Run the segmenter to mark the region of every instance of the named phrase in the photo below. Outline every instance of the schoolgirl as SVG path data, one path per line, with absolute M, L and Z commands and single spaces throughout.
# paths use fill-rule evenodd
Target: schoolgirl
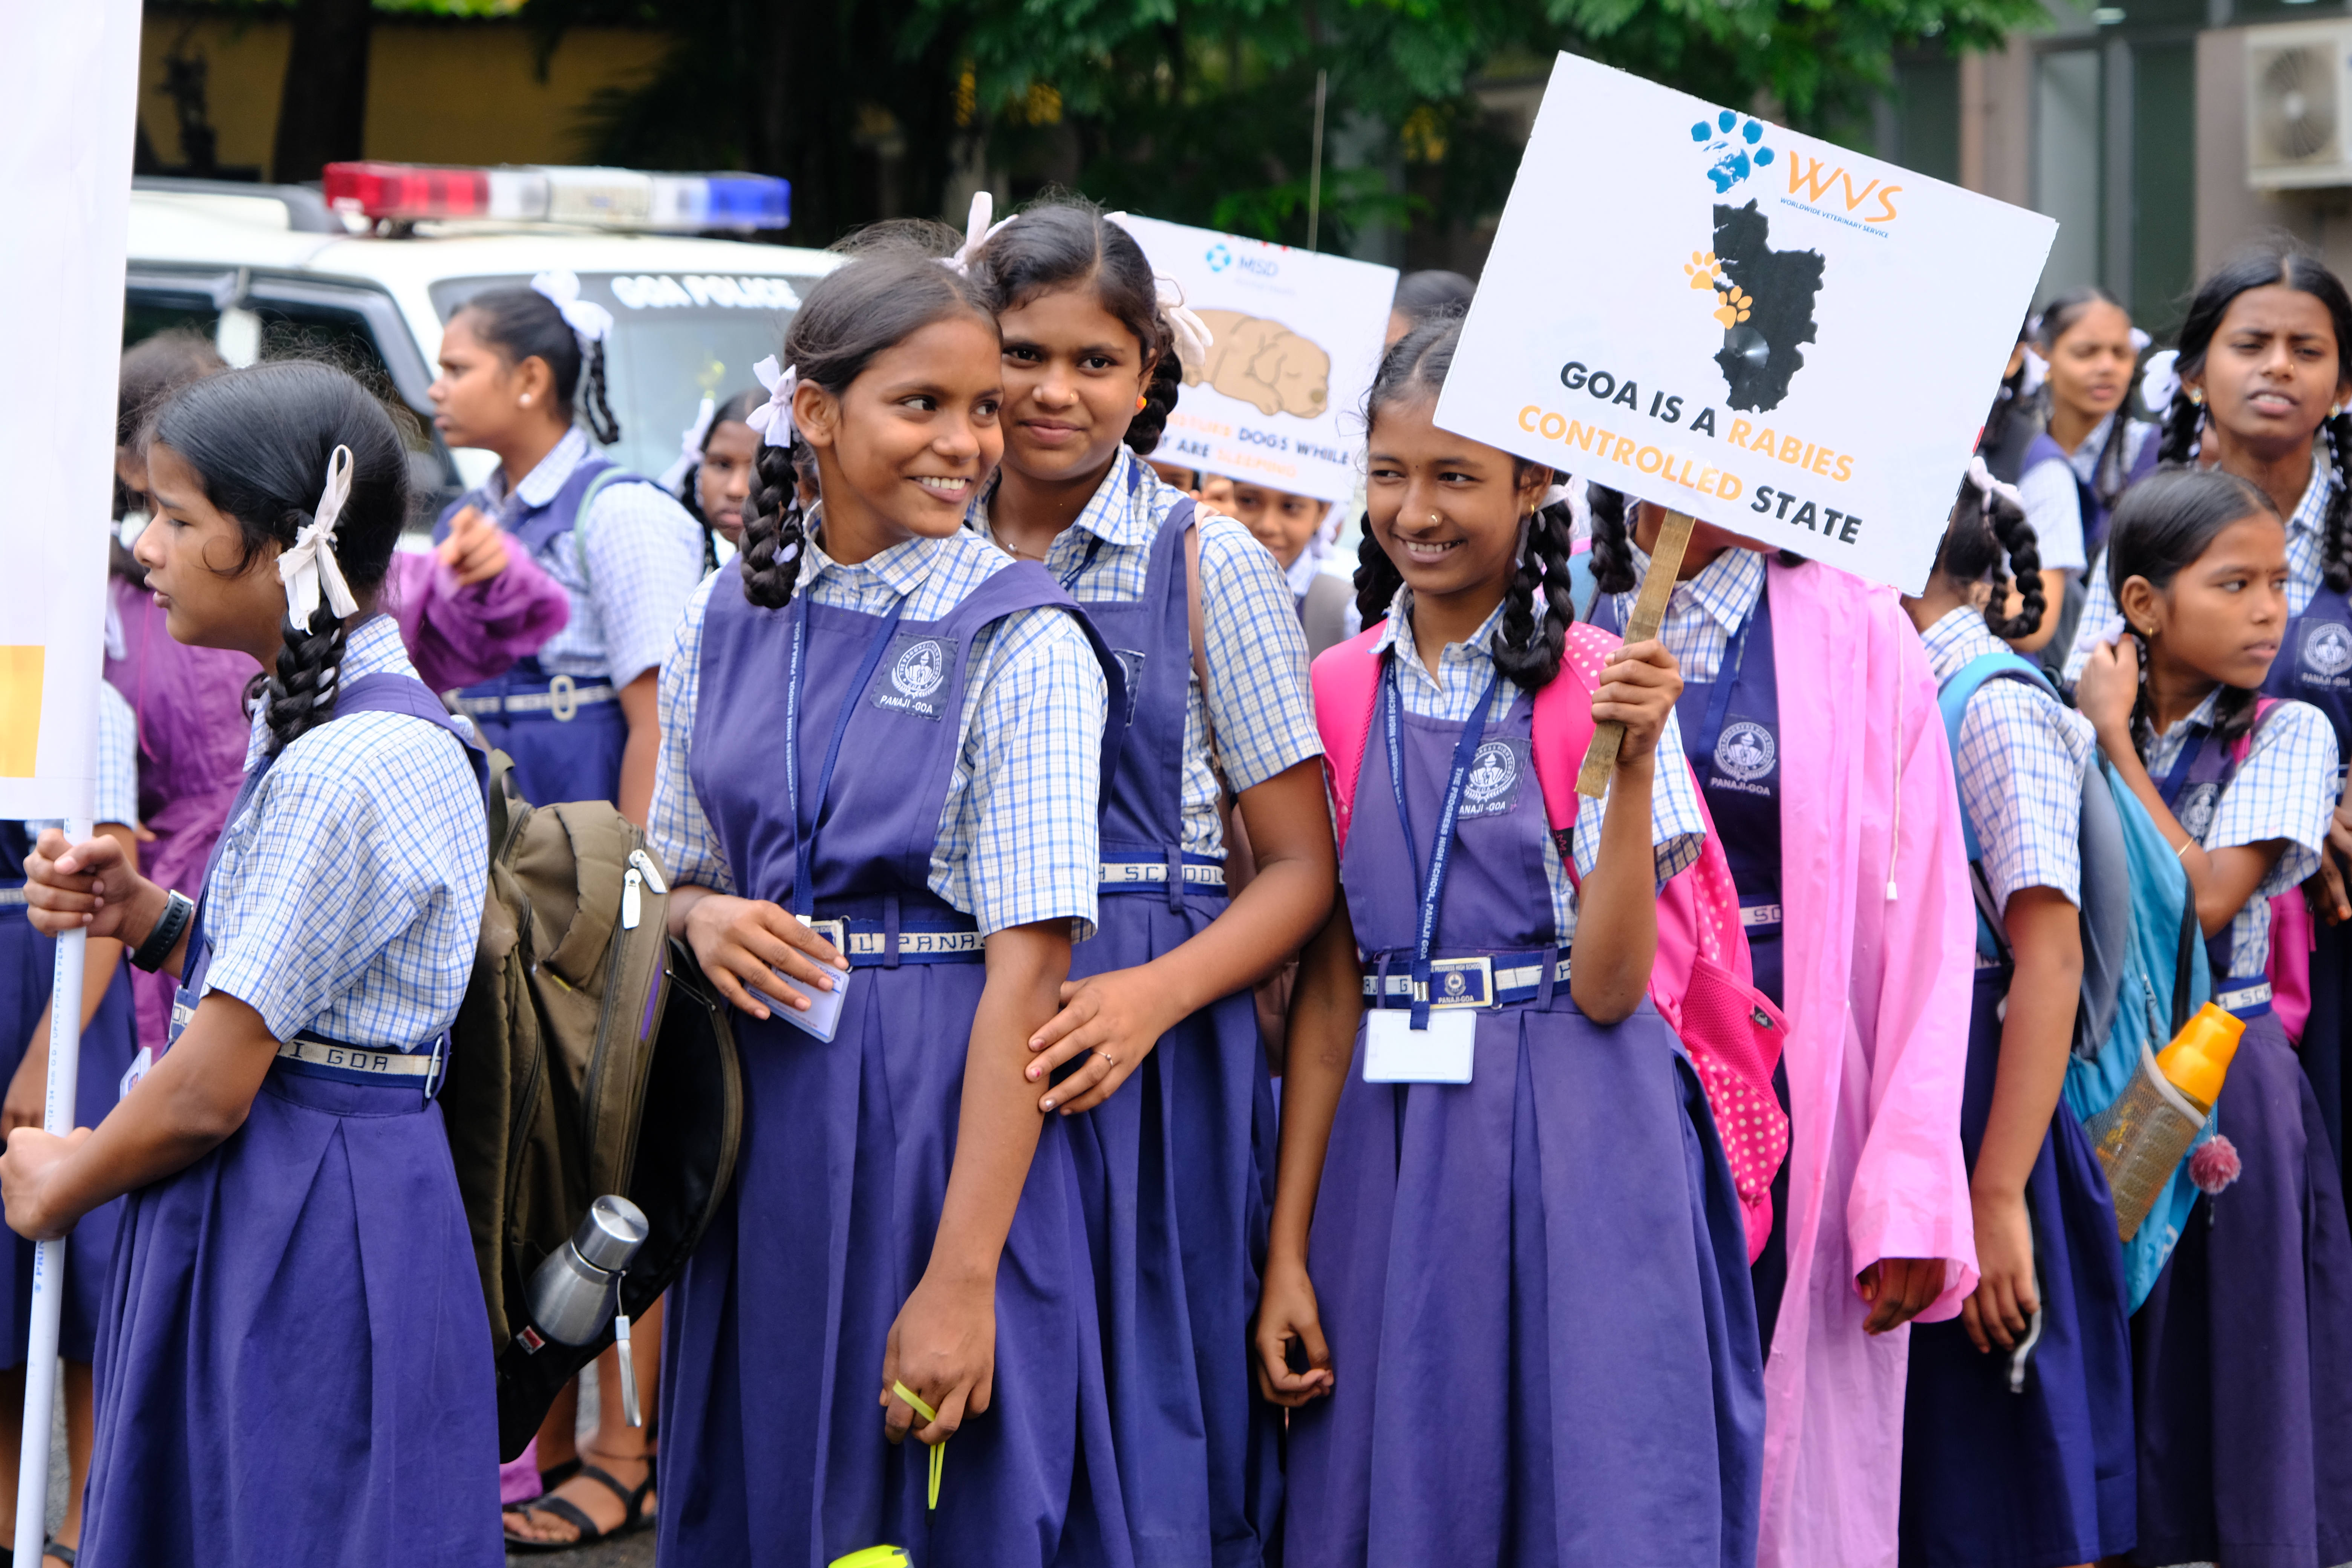
M 91 1131 L 64 1141 L 19 1127 L 0 1166 L 7 1221 L 22 1236 L 52 1237 L 127 1192 L 98 1350 L 99 1416 L 79 1560 L 98 1567 L 231 1562 L 498 1563 L 492 1374 L 479 1281 L 435 1093 L 478 932 L 486 884 L 481 782 L 453 722 L 415 674 L 390 618 L 371 612 L 406 514 L 406 455 L 388 416 L 350 376 L 311 362 L 284 362 L 226 373 L 176 392 L 153 417 L 147 460 L 156 514 L 136 548 L 176 638 L 242 650 L 272 669 L 251 730 L 248 773 L 195 906 L 138 875 L 117 841 L 44 835 L 27 868 L 33 924 L 123 942 L 137 963 L 184 976 L 172 1047 Z
M 1350 635 L 1346 619 L 1353 597 L 1347 581 L 1325 567 L 1338 540 L 1339 518 L 1332 502 L 1281 490 L 1252 481 L 1235 484 L 1234 515 L 1275 557 L 1283 573 L 1306 634 L 1310 658 Z
M 716 542 L 722 538 L 731 551 L 740 548 L 743 507 L 753 484 L 761 436 L 747 423 L 751 412 L 768 401 L 764 393 L 745 390 L 717 405 L 706 396 L 697 419 L 683 434 L 680 457 L 661 478 L 661 488 L 673 493 L 703 533 L 703 557 L 706 572 L 721 564 Z
M 1980 931 L 1959 1133 L 1969 1164 L 1979 1281 L 1958 1321 L 1915 1325 L 1911 1336 L 1904 1436 L 1900 1562 L 1909 1568 L 2045 1568 L 2096 1563 L 2132 1547 L 2136 1505 L 2127 1290 L 2109 1187 L 2078 1120 L 2061 1100 L 2082 976 L 2080 826 L 2084 773 L 2095 763 L 2092 730 L 2009 650 L 2046 612 L 2031 531 L 2017 493 L 1978 463 L 1962 487 L 1925 594 L 1903 604 L 1921 634 L 1935 677 L 1954 697 L 1968 689 L 1955 754 L 1959 795 L 1985 891 L 2002 929 Z M 2016 1385 L 2011 1362 L 2038 1312 L 2029 1380 Z M 2013 579 L 2024 603 L 2015 617 L 2000 613 Z M 1989 582 L 1996 602 L 1978 608 Z
M 1296 1566 L 1636 1562 L 1722 1568 L 1752 1561 L 1763 1412 L 1739 1203 L 1696 1075 L 1644 992 L 1657 942 L 1654 888 L 1698 855 L 1706 829 L 1677 749 L 1675 661 L 1654 641 L 1612 653 L 1590 713 L 1626 726 L 1607 796 L 1554 840 L 1533 755 L 1536 698 L 1602 639 L 1570 622 L 1565 509 L 1538 510 L 1552 473 L 1436 428 L 1431 420 L 1460 331 L 1451 317 L 1409 333 L 1386 353 L 1368 402 L 1370 520 L 1358 579 L 1368 647 L 1381 664 L 1340 874 L 1343 900 L 1307 951 L 1293 1010 L 1276 1208 L 1255 1332 L 1260 1382 L 1270 1398 L 1291 1407 L 1286 1562 Z M 1441 971 L 1493 996 L 1475 1012 L 1429 1006 Z M 1318 668 L 1318 705 L 1345 701 Z
M 2165 462 L 2209 466 L 2246 479 L 2263 491 L 2286 522 L 2288 626 L 2264 691 L 2311 704 L 2331 721 L 2340 757 L 2352 754 L 2352 484 L 2345 472 L 2352 447 L 2352 300 L 2332 270 L 2300 251 L 2272 247 L 2252 250 L 2224 265 L 2200 285 L 2183 324 L 2162 439 Z M 2315 935 L 2297 934 L 2277 958 L 2308 984 L 2308 1016 L 2301 1030 L 2301 1057 L 2342 1170 L 2352 1092 L 2345 1073 L 2347 978 L 2352 973 L 2352 903 L 2336 885 L 2352 856 L 2352 813 L 2338 811 L 2335 850 L 2322 853 L 2325 887 L 2313 889 L 2322 920 Z M 2094 573 L 2086 608 L 2066 673 L 2077 677 L 2094 649 L 2123 631 L 2103 563 Z
M 12 1062 L 12 1074 L 0 1111 L 0 1133 L 43 1123 L 56 942 L 32 929 L 26 901 L 23 871 L 39 832 L 58 823 L 0 822 L 0 1061 Z M 95 1208 L 74 1230 L 60 1327 L 68 1457 L 68 1508 L 56 1539 L 68 1563 L 80 1532 L 81 1492 L 89 1464 L 93 1414 L 91 1364 L 121 1205 L 120 1200 Z M 88 942 L 80 1008 L 81 1031 L 75 1117 L 77 1125 L 93 1125 L 113 1103 L 138 1049 L 129 975 L 120 942 L 101 938 Z M 100 684 L 94 822 L 127 855 L 136 854 L 136 721 L 119 693 Z M 13 1236 L 0 1254 L 0 1312 L 5 1312 L 6 1368 L 0 1381 L 0 1467 L 14 1467 L 19 1456 L 24 1367 L 29 1336 L 33 1244 Z M 14 1496 L 0 1503 L 0 1529 L 14 1537 Z
M 470 297 L 447 321 L 439 354 L 441 374 L 431 388 L 437 427 L 451 446 L 486 447 L 500 458 L 488 481 L 445 508 L 435 534 L 443 539 L 467 508 L 497 521 L 571 597 L 566 628 L 501 676 L 465 689 L 458 704 L 514 762 L 516 784 L 533 802 L 607 799 L 640 826 L 646 820 L 656 748 L 655 676 L 688 598 L 703 574 L 703 531 L 661 488 L 592 453 L 589 437 L 608 445 L 620 437 L 605 398 L 604 342 L 610 314 L 577 295 L 576 278 L 543 273 L 530 289 L 498 288 Z
M 736 1011 L 745 1105 L 744 1147 L 727 1205 L 668 1296 L 658 1554 L 666 1563 L 818 1565 L 879 1542 L 923 1549 L 927 1563 L 1130 1563 L 1071 1121 L 1040 1113 L 1031 1038 L 1055 1011 L 1074 938 L 1092 930 L 1099 852 L 1096 810 L 1118 669 L 1054 580 L 964 531 L 965 510 L 999 456 L 1000 337 L 980 292 L 929 257 L 879 250 L 849 262 L 811 286 L 787 332 L 740 560 L 696 594 L 662 675 L 662 752 L 651 840 L 672 878 L 671 924 Z M 792 451 L 814 450 L 824 500 L 804 513 L 795 501 Z M 935 1457 L 894 1447 L 910 1431 Z M 818 964 L 849 966 L 838 986 Z
M 1967 1175 L 1957 1138 L 1966 1066 L 1974 919 L 1948 750 L 1925 650 L 1894 596 L 1822 565 L 1771 556 L 1703 521 L 1695 528 L 1660 633 L 1684 675 L 1680 733 L 1730 862 L 1759 988 L 1781 1005 L 1790 1026 L 1778 1076 L 1790 1119 L 1788 1166 L 1773 1189 L 1774 1230 L 1754 1270 L 1757 1310 L 1766 1349 L 1767 1433 L 1759 1562 L 1765 1568 L 1832 1568 L 1895 1557 L 1905 1375 L 1902 1340 L 1883 1340 L 1909 1321 L 1952 1318 L 1977 1282 Z M 1591 486 L 1597 626 L 1622 627 L 1664 514 L 1645 502 L 1633 519 L 1617 492 Z
M 1072 1122 L 1088 1219 L 1108 1249 L 1100 1287 L 1120 1475 L 1138 1564 L 1256 1563 L 1270 1550 L 1279 1504 L 1278 1412 L 1252 1397 L 1247 1325 L 1262 1253 L 1275 1141 L 1273 1093 L 1250 988 L 1309 937 L 1328 910 L 1335 868 L 1299 625 L 1277 563 L 1243 525 L 1200 510 L 1146 463 L 1177 396 L 1183 356 L 1208 345 L 1196 318 L 1159 301 L 1151 268 L 1131 236 L 1088 204 L 1065 198 L 1032 206 L 998 229 L 970 262 L 1003 331 L 1003 465 L 971 510 L 972 527 L 1014 557 L 1041 563 L 1079 603 L 1128 670 L 1127 736 L 1103 822 L 1100 931 L 1073 955 L 1071 994 L 1037 1038 L 1042 1096 Z M 1256 868 L 1246 888 L 1227 897 L 1229 838 L 1220 810 L 1224 790 L 1235 792 Z M 1045 1087 L 1064 1064 L 1081 1064 L 1068 1079 Z
M 2107 572 L 2130 634 L 2093 652 L 2076 692 L 2107 756 L 2183 860 L 2210 956 L 2215 1002 L 2246 1021 L 2212 1119 L 2229 1147 L 2199 1183 L 2206 1190 L 2134 1324 L 2139 1454 L 2139 1560 L 2326 1565 L 2352 1555 L 2352 1237 L 2314 1097 L 2269 1002 L 2270 900 L 2312 872 L 2328 824 L 2337 753 L 2327 718 L 2309 704 L 2258 698 L 2289 627 L 2287 537 L 2271 496 L 2231 474 L 2162 473 L 2127 491 L 2111 524 Z

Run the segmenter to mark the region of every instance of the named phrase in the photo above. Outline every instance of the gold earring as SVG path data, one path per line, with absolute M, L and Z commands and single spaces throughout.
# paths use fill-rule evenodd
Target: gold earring
M 2192 406 L 2201 406 L 2204 401 L 2201 390 L 2191 389 L 2188 395 Z
M 2343 412 L 2343 406 L 2340 403 L 2331 405 L 2328 416 L 2331 420 L 2339 416 Z

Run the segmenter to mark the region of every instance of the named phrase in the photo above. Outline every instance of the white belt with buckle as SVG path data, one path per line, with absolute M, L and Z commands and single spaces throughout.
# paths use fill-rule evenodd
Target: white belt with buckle
M 2232 1012 L 2270 1003 L 2273 999 L 2273 986 L 2266 981 L 2253 985 L 2215 994 L 2210 998 L 2212 1004 L 2225 1011 Z
M 1425 996 L 1432 1009 L 1484 1008 L 1498 1005 L 1497 986 L 1515 989 L 1537 985 L 1541 978 L 1540 963 L 1496 972 L 1490 954 L 1470 958 L 1433 959 L 1431 963 L 1431 979 L 1425 991 L 1414 985 L 1408 964 L 1402 973 L 1391 972 L 1387 978 L 1386 995 L 1419 1002 Z M 1378 974 L 1363 977 L 1363 994 L 1379 999 L 1382 994 Z M 1559 967 L 1564 981 L 1568 966 L 1563 961 Z
M 1102 862 L 1098 868 L 1098 885 L 1141 884 L 1165 884 L 1168 880 L 1168 867 L 1165 861 Z M 1224 886 L 1226 879 L 1224 867 L 1187 863 L 1181 866 L 1181 877 L 1183 883 Z
M 457 704 L 462 711 L 474 716 L 493 716 L 502 713 L 525 713 L 546 712 L 559 721 L 570 721 L 581 708 L 616 700 L 615 689 L 609 684 L 580 687 L 568 674 L 552 677 L 544 693 L 522 693 L 484 698 L 459 698 Z
M 904 957 L 984 952 L 984 937 L 976 931 L 945 931 L 901 930 L 898 941 L 898 953 Z M 827 919 L 810 921 L 810 927 L 846 957 L 886 957 L 889 947 L 887 933 L 879 931 L 851 932 L 844 920 Z
M 280 1045 L 276 1054 L 278 1058 L 298 1060 L 308 1064 L 392 1078 L 430 1078 L 438 1067 L 439 1051 L 411 1053 L 368 1049 L 298 1038 Z
M 26 889 L 20 887 L 0 889 L 0 907 L 21 906 L 28 903 Z
M 1768 925 L 1780 925 L 1782 921 L 1782 907 L 1778 903 L 1770 905 L 1741 906 L 1739 913 L 1740 923 L 1743 928 L 1753 928 Z

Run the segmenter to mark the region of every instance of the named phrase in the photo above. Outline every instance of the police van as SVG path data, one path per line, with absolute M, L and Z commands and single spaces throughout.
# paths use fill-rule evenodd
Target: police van
M 803 289 L 838 261 L 824 252 L 709 236 L 783 227 L 789 214 L 786 182 L 751 174 L 672 175 L 600 168 L 436 168 L 369 163 L 329 165 L 321 188 L 140 177 L 131 203 L 124 344 L 174 327 L 205 332 L 233 365 L 295 353 L 331 356 L 417 417 L 408 432 L 419 501 L 435 507 L 488 476 L 497 462 L 489 452 L 449 449 L 434 431 L 429 395 L 444 323 L 468 297 L 489 287 L 526 285 L 543 269 L 576 273 L 582 296 L 610 309 L 616 323 L 607 348 L 608 395 L 623 437 L 606 455 L 643 475 L 658 475 L 674 461 L 700 401 L 757 387 L 752 364 L 777 351 Z

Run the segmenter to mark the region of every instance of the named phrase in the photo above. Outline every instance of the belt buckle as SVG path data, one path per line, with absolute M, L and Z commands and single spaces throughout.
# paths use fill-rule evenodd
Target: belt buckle
M 558 721 L 571 722 L 577 711 L 578 706 L 575 697 L 576 681 L 567 674 L 558 674 L 551 679 L 548 689 L 551 716 Z
M 846 920 L 838 919 L 824 919 L 807 921 L 809 929 L 828 941 L 845 961 L 851 956 Z
M 1472 958 L 1441 959 L 1432 960 L 1428 1002 L 1433 1010 L 1456 1008 L 1486 1008 L 1496 1005 L 1493 962 L 1490 954 Z

